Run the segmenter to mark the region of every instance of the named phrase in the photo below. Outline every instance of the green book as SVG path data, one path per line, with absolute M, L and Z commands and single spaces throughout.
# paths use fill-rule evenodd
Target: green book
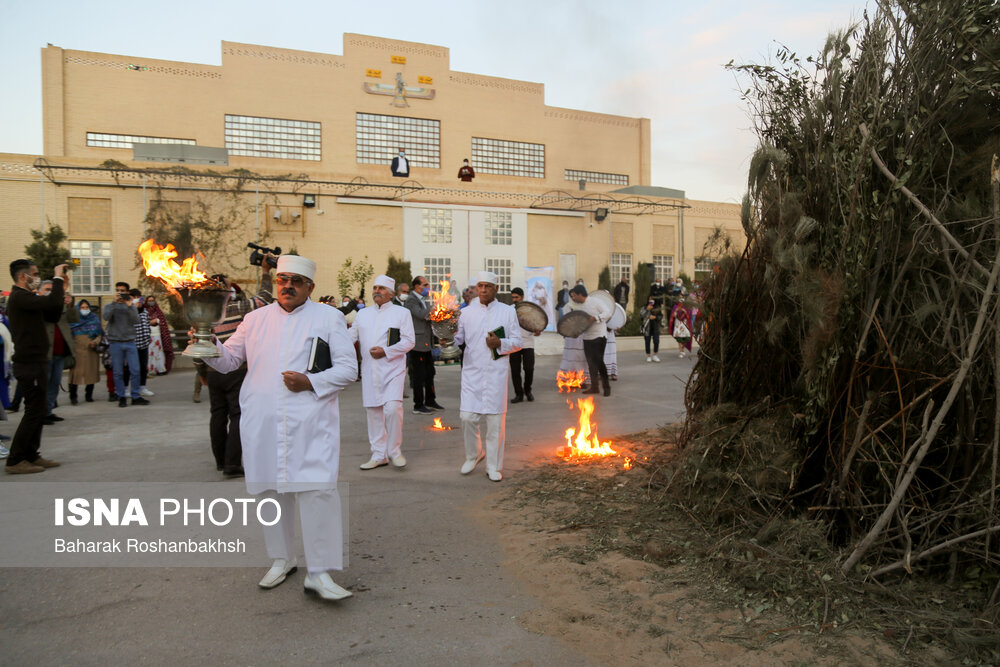
M 505 338 L 505 331 L 503 326 L 501 326 L 489 332 L 496 335 L 497 337 L 501 339 Z M 500 358 L 499 348 L 491 349 L 493 359 L 496 360 Z

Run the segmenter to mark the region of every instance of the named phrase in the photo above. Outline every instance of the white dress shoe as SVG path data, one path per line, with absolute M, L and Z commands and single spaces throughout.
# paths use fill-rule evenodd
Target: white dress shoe
M 480 461 L 482 461 L 485 455 L 481 454 L 475 459 L 470 460 L 466 460 L 463 464 L 461 468 L 461 474 L 465 475 L 471 473 L 475 468 Z
M 392 465 L 398 468 L 401 468 L 405 466 L 407 462 L 404 455 L 400 454 L 400 455 L 391 458 Z
M 341 587 L 335 583 L 327 571 L 319 574 L 307 574 L 304 581 L 305 592 L 309 594 L 315 594 L 326 600 L 338 600 L 353 596 L 352 593 Z
M 365 470 L 369 470 L 377 468 L 383 466 L 387 465 L 387 461 L 383 459 L 381 460 L 376 460 L 374 458 L 360 465 L 360 469 Z
M 294 573 L 297 569 L 297 564 L 295 560 L 287 561 L 284 559 L 276 559 L 271 567 L 259 583 L 260 588 L 270 589 L 275 587 L 282 583 L 288 575 Z
M 500 482 L 502 479 L 502 474 L 498 471 L 494 471 L 492 472 L 488 472 L 487 475 L 491 481 L 496 482 Z

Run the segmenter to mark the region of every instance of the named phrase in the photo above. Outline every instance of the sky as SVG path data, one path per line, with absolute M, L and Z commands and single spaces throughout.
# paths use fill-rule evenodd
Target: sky
M 757 143 L 747 105 L 740 98 L 741 81 L 723 65 L 770 62 L 780 44 L 803 56 L 818 53 L 830 32 L 844 29 L 861 18 L 867 0 L 708 0 L 702 3 L 667 0 L 547 0 L 366 2 L 335 0 L 315 1 L 216 0 L 157 2 L 0 0 L 0 121 L 0 152 L 42 154 L 40 50 L 48 43 L 68 49 L 220 65 L 222 40 L 342 55 L 344 33 L 357 33 L 449 47 L 451 70 L 544 83 L 546 105 L 651 119 L 652 185 L 684 190 L 690 199 L 739 203 L 744 193 L 749 159 Z

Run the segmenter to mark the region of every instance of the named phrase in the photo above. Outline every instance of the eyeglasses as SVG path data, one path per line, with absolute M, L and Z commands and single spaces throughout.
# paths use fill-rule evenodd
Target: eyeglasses
M 295 287 L 301 287 L 305 284 L 310 283 L 313 281 L 298 275 L 290 276 L 286 274 L 277 274 L 274 281 L 279 285 L 285 285 L 289 283 Z

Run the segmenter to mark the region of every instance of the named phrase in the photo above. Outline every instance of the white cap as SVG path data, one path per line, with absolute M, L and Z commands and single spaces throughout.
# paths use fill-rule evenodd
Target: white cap
M 467 287 L 473 287 L 477 285 L 477 279 L 476 275 L 474 275 L 469 278 Z
M 392 291 L 395 289 L 395 281 L 394 279 L 383 274 L 375 278 L 373 285 L 376 286 L 381 286 L 386 288 Z
M 282 255 L 278 258 L 277 267 L 277 273 L 287 273 L 300 275 L 310 280 L 314 280 L 316 269 L 316 263 L 308 258 L 296 255 Z
M 490 283 L 494 285 L 498 285 L 498 277 L 496 273 L 488 271 L 480 271 L 476 276 L 476 284 L 483 282 Z

